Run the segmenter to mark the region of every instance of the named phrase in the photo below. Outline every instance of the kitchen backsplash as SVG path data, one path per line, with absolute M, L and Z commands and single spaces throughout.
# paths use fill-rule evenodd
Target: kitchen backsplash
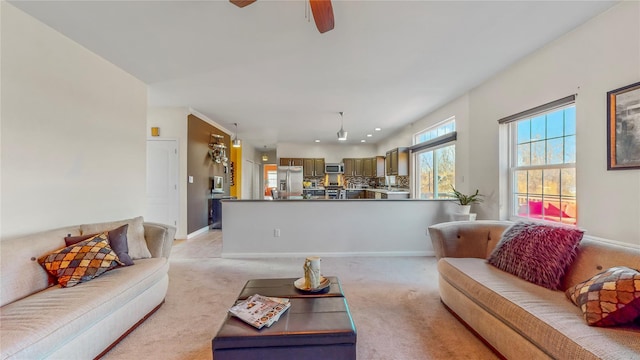
M 396 183 L 397 187 L 402 188 L 409 188 L 409 176 L 396 176 Z
M 364 177 L 348 176 L 344 176 L 344 187 L 370 187 L 383 186 L 385 182 L 385 177 L 374 178 Z M 400 188 L 409 188 L 409 176 L 395 176 L 396 182 L 394 186 Z M 324 182 L 325 178 L 323 177 L 305 177 L 303 181 L 316 181 L 319 187 L 325 186 Z

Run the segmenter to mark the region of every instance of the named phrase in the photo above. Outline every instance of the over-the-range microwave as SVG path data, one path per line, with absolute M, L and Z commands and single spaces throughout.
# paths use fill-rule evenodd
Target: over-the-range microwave
M 325 163 L 325 173 L 328 174 L 343 174 L 344 172 L 344 164 L 342 163 Z

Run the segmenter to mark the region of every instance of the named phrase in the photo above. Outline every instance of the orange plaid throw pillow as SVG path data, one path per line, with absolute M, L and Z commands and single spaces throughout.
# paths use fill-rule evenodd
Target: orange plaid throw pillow
M 59 284 L 63 287 L 70 287 L 90 280 L 119 265 L 122 265 L 116 254 L 109 246 L 108 237 L 106 233 L 101 233 L 78 243 L 53 252 L 38 259 L 38 261 L 45 269 L 49 273 L 57 278 Z
M 633 322 L 636 318 L 640 318 L 640 272 L 629 267 L 614 267 L 596 275 L 590 279 L 567 289 L 566 295 L 572 302 L 580 307 L 588 324 L 594 326 L 611 326 Z

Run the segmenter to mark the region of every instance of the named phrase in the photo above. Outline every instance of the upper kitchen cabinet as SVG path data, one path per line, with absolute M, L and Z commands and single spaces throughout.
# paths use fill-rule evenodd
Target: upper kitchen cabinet
M 280 166 L 303 166 L 304 164 L 304 159 L 300 158 L 280 158 L 280 163 L 279 161 Z
M 405 176 L 409 176 L 409 153 L 408 148 L 404 147 L 399 147 L 386 152 L 386 175 Z
M 363 176 L 368 177 L 372 177 L 373 175 L 373 158 L 366 158 L 364 159 L 363 160 Z
M 363 176 L 368 177 L 380 177 L 384 176 L 385 172 L 385 157 L 381 156 L 375 156 L 377 157 L 363 159 Z
M 303 171 L 305 177 L 315 177 L 324 176 L 324 172 L 325 160 L 322 158 L 304 158 L 303 161 Z
M 364 159 L 360 158 L 343 158 L 344 168 L 344 176 L 363 176 L 363 167 Z

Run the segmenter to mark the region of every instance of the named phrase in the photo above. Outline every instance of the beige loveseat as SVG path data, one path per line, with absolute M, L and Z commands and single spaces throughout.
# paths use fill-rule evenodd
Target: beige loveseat
M 459 319 L 496 351 L 508 359 L 640 359 L 640 326 L 633 324 L 606 328 L 587 325 L 579 308 L 569 301 L 564 292 L 551 290 L 528 282 L 488 264 L 486 260 L 500 239 L 502 234 L 512 223 L 500 221 L 461 221 L 437 224 L 429 227 L 429 232 L 438 263 L 440 293 L 443 304 Z M 578 249 L 578 254 L 565 276 L 563 282 L 563 290 L 588 279 L 606 269 L 616 266 L 625 266 L 636 269 L 640 268 L 640 247 L 626 246 L 583 238 Z
M 52 230 L 18 238 L 0 241 L 0 359 L 91 359 L 100 356 L 163 304 L 168 287 L 168 260 L 176 228 L 160 224 L 144 223 L 142 217 L 117 222 L 81 225 Z M 140 237 L 144 236 L 150 258 L 137 259 L 133 255 L 134 265 L 115 268 L 89 281 L 70 287 L 63 287 L 55 284 L 36 259 L 55 250 L 65 247 L 65 237 L 69 235 L 76 236 L 115 228 L 124 223 L 129 223 L 128 238 L 136 228 Z

